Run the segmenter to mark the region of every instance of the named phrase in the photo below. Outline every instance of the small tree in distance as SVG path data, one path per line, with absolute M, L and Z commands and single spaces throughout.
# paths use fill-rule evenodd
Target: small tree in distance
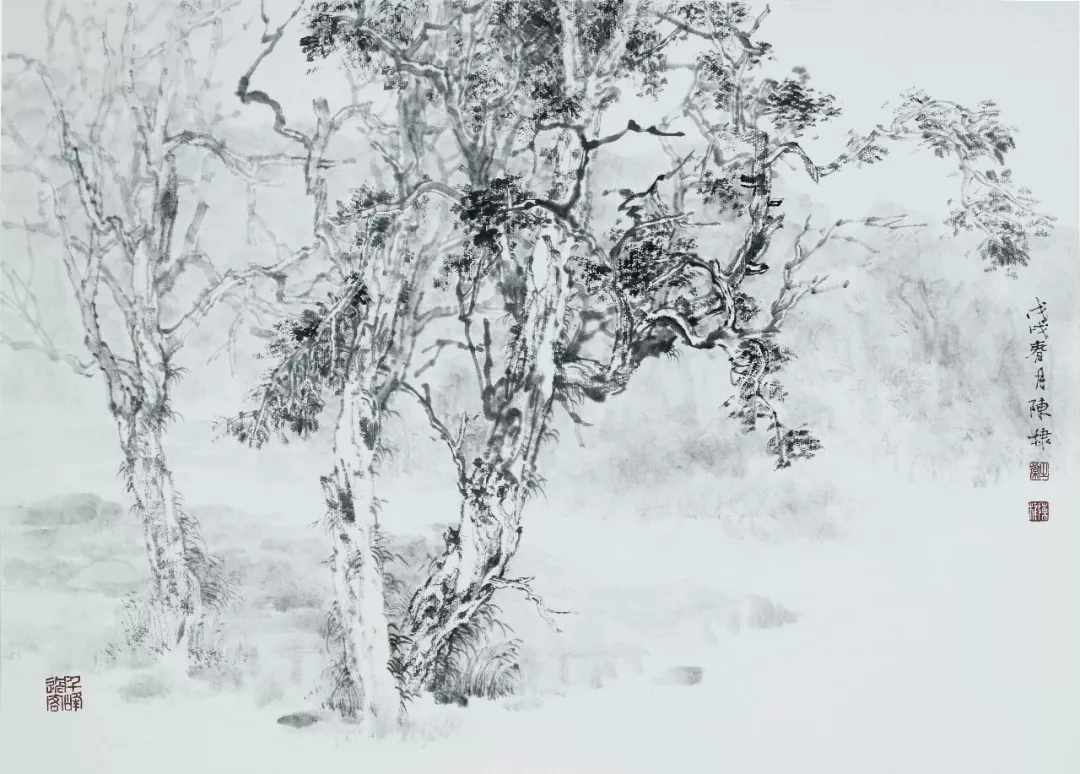
M 184 370 L 176 362 L 189 336 L 217 308 L 228 304 L 248 316 L 272 310 L 254 291 L 267 286 L 278 296 L 285 288 L 286 272 L 314 254 L 317 244 L 281 255 L 274 261 L 226 268 L 201 234 L 207 215 L 219 202 L 213 177 L 223 171 L 253 191 L 273 180 L 273 169 L 303 167 L 308 176 L 323 174 L 306 156 L 238 152 L 226 141 L 223 114 L 214 110 L 214 67 L 236 4 L 216 2 L 141 12 L 132 6 L 119 15 L 77 19 L 64 7 L 46 3 L 47 49 L 44 59 L 13 53 L 5 54 L 4 174 L 38 189 L 37 220 L 10 218 L 3 226 L 27 233 L 31 262 L 38 261 L 34 240 L 50 239 L 50 252 L 60 258 L 77 309 L 88 359 L 64 351 L 54 343 L 28 280 L 5 261 L 3 306 L 15 325 L 6 325 L 2 343 L 15 350 L 38 352 L 86 377 L 100 378 L 106 387 L 107 407 L 116 424 L 123 461 L 121 472 L 133 511 L 143 524 L 150 574 L 148 619 L 156 629 L 148 648 L 198 656 L 206 612 L 221 608 L 232 596 L 233 582 L 202 539 L 197 521 L 186 510 L 165 454 L 165 434 L 174 417 L 173 391 Z M 258 249 L 277 245 L 272 231 L 266 228 Z M 250 230 L 263 222 L 252 209 Z

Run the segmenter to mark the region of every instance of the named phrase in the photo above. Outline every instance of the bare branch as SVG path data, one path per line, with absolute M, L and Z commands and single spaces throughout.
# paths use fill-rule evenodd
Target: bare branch
M 555 622 L 553 616 L 558 615 L 573 615 L 573 611 L 563 611 L 550 609 L 540 596 L 532 589 L 531 584 L 534 579 L 530 577 L 525 577 L 513 579 L 493 577 L 490 582 L 496 589 L 508 589 L 520 591 L 536 606 L 537 611 L 543 620 L 557 633 L 563 632 Z
M 34 339 L 30 340 L 15 339 L 0 330 L 0 342 L 14 351 L 33 351 L 44 355 L 52 361 L 66 365 L 79 376 L 92 377 L 98 372 L 98 365 L 92 361 L 86 362 L 61 349 L 55 344 L 45 328 L 36 297 L 29 283 L 8 266 L 0 264 L 0 274 L 3 278 L 4 287 L 0 289 L 0 303 L 14 311 L 16 315 L 29 330 Z
M 826 285 L 827 276 L 815 276 L 807 280 L 797 280 L 797 273 L 809 259 L 830 241 L 836 240 L 859 244 L 874 252 L 878 251 L 852 236 L 837 234 L 837 229 L 854 225 L 870 226 L 892 230 L 919 227 L 923 224 L 907 223 L 904 215 L 890 216 L 876 216 L 859 219 L 839 219 L 820 232 L 819 239 L 807 248 L 801 243 L 811 229 L 809 216 L 796 239 L 793 249 L 796 256 L 784 266 L 783 285 L 770 309 L 770 319 L 767 325 L 749 335 L 766 336 L 778 333 L 785 319 L 805 296 L 819 294 L 832 289 Z M 847 281 L 838 286 L 846 289 Z
M 250 89 L 250 82 L 259 66 L 274 50 L 282 38 L 287 27 L 303 8 L 304 3 L 300 2 L 283 24 L 271 33 L 269 19 L 265 11 L 265 3 L 261 4 L 263 22 L 265 26 L 261 41 L 265 46 L 245 73 L 239 80 L 236 94 L 243 104 L 257 103 L 267 106 L 274 114 L 274 131 L 284 137 L 301 145 L 305 150 L 310 152 L 312 145 L 312 139 L 303 133 L 288 127 L 288 123 L 281 104 L 264 91 Z
M 223 355 L 227 355 L 230 372 L 234 376 L 237 372 L 237 352 L 240 331 L 244 328 L 245 321 L 249 318 L 254 318 L 254 322 L 248 329 L 249 333 L 261 338 L 272 338 L 274 333 L 272 329 L 262 318 L 258 310 L 253 308 L 250 303 L 238 299 L 233 302 L 233 307 L 236 313 L 230 325 L 223 342 L 207 359 L 207 363 L 215 362 Z
M 419 368 L 414 373 L 414 377 L 418 378 L 422 373 L 435 365 L 439 356 L 446 347 L 454 347 L 467 352 L 472 352 L 470 345 L 459 341 L 447 339 L 438 339 L 435 343 L 421 351 L 426 353 L 432 350 L 436 350 L 435 354 Z
M 209 151 L 223 163 L 225 167 L 242 179 L 253 183 L 259 180 L 258 174 L 265 169 L 274 167 L 289 166 L 303 167 L 308 161 L 307 157 L 282 153 L 257 155 L 241 153 L 230 148 L 226 142 L 206 133 L 185 130 L 177 134 L 167 137 L 164 146 L 165 152 L 172 152 L 182 147 L 200 148 Z M 319 169 L 331 169 L 342 164 L 355 163 L 355 159 L 336 160 L 320 159 Z
M 287 257 L 271 265 L 253 265 L 241 270 L 231 269 L 219 277 L 214 284 L 204 290 L 191 308 L 174 325 L 162 327 L 163 333 L 172 339 L 175 346 L 181 345 L 188 335 L 199 325 L 218 303 L 238 288 L 259 277 L 271 279 L 278 283 L 282 283 L 288 270 L 312 256 L 317 250 L 317 246 L 306 246 Z
M 459 475 L 459 482 L 463 485 L 467 478 L 467 468 L 462 451 L 462 447 L 470 418 L 466 413 L 461 415 L 460 425 L 457 434 L 453 434 L 435 413 L 432 401 L 430 387 L 427 383 L 422 384 L 423 393 L 407 382 L 402 380 L 398 386 L 415 397 L 425 411 L 432 428 L 436 430 L 447 446 Z

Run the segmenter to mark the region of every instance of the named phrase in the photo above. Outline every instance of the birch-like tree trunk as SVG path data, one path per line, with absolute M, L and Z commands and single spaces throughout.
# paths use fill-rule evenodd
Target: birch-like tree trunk
M 110 410 L 117 425 L 119 445 L 124 459 L 121 473 L 135 513 L 142 525 L 149 568 L 149 600 L 155 617 L 165 625 L 167 640 L 160 644 L 171 648 L 182 642 L 192 644 L 205 610 L 226 603 L 230 592 L 218 559 L 208 552 L 196 519 L 184 512 L 163 445 L 167 426 L 172 417 L 171 390 L 178 374 L 170 365 L 164 338 L 156 325 L 144 331 L 134 324 L 129 330 L 132 345 L 139 357 L 119 362 L 100 340 L 90 346 L 106 377 Z
M 177 493 L 164 451 L 161 421 L 149 411 L 141 410 L 132 415 L 117 417 L 124 457 L 123 475 L 126 487 L 134 503 L 133 507 L 142 524 L 150 572 L 150 597 L 160 612 L 173 612 L 181 617 L 173 642 L 179 642 L 187 629 L 188 619 L 198 615 L 202 608 L 201 587 L 197 546 L 202 545 L 197 526 L 180 508 Z
M 377 363 L 369 362 L 370 342 L 357 342 L 347 373 L 335 433 L 333 474 L 322 479 L 328 509 L 327 525 L 333 544 L 330 564 L 336 601 L 336 615 L 344 657 L 344 675 L 354 696 L 359 700 L 358 717 L 375 736 L 384 737 L 396 729 L 401 717 L 401 699 L 397 680 L 391 669 L 391 652 L 380 544 L 376 482 L 380 440 L 382 436 L 382 410 L 377 397 Z

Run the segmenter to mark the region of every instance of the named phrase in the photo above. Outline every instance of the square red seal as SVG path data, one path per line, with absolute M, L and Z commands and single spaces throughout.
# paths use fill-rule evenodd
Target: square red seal
M 1029 501 L 1028 506 L 1028 511 L 1029 521 L 1034 522 L 1045 522 L 1049 520 L 1050 512 L 1050 505 L 1048 501 Z
M 77 711 L 83 709 L 83 704 L 80 675 L 51 676 L 45 679 L 46 707 L 48 712 Z
M 1050 473 L 1049 470 L 1049 462 L 1029 462 L 1029 480 L 1034 481 L 1048 481 Z

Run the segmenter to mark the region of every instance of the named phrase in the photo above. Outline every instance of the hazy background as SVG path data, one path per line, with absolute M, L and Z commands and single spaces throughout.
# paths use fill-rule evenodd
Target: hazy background
M 961 252 L 970 244 L 936 241 L 954 186 L 946 162 L 904 149 L 880 165 L 827 178 L 814 193 L 815 209 L 829 217 L 910 210 L 932 225 L 915 243 L 890 249 L 860 269 L 866 255 L 838 250 L 837 276 L 854 281 L 846 293 L 809 299 L 785 335 L 801 346 L 800 377 L 790 380 L 790 419 L 815 419 L 830 450 L 840 445 L 864 460 L 880 458 L 901 469 L 920 467 L 940 476 L 952 471 L 964 483 L 997 470 L 987 460 L 1020 453 L 1030 372 L 1023 314 L 1036 294 L 1051 302 L 1055 408 L 1062 412 L 1072 341 L 1076 280 L 1077 168 L 1077 7 L 1075 3 L 924 2 L 908 3 L 778 2 L 762 33 L 778 51 L 777 70 L 806 65 L 818 86 L 838 96 L 845 114 L 808 146 L 823 159 L 842 149 L 842 131 L 852 127 L 863 131 L 889 116 L 881 104 L 916 85 L 939 97 L 970 103 L 992 97 L 1018 131 L 1018 147 L 1010 159 L 1018 181 L 1031 187 L 1060 224 L 1052 240 L 1035 243 L 1035 262 L 1019 281 L 986 274 Z M 100 381 L 80 379 L 40 356 L 0 353 L 0 499 L 12 503 L 73 490 L 118 497 L 118 452 Z M 183 418 L 170 435 L 172 462 L 188 500 L 221 502 L 253 509 L 320 509 L 317 476 L 326 465 L 321 444 L 272 448 L 256 454 L 227 441 L 210 444 L 212 419 L 237 409 L 259 366 L 243 356 L 235 379 L 223 359 L 207 366 L 204 351 L 187 350 L 184 363 L 192 372 L 178 390 L 177 409 Z M 632 392 L 602 412 L 586 411 L 603 422 L 586 434 L 594 450 L 614 438 L 613 451 L 633 437 L 634 455 L 652 455 L 704 433 L 716 443 L 737 443 L 719 405 L 729 393 L 726 365 L 689 352 L 670 379 L 645 372 Z M 296 46 L 286 40 L 256 78 L 282 96 L 292 121 L 307 122 L 312 90 L 341 98 L 345 83 L 331 64 L 311 75 Z M 951 298 L 939 315 L 953 344 L 927 343 L 903 316 L 911 314 L 896 294 L 908 276 L 920 278 Z M 57 336 L 77 350 L 79 337 L 58 261 L 39 247 L 38 290 L 45 307 L 55 314 Z M 27 4 L 5 3 L 4 50 L 40 46 L 39 9 Z M 241 36 L 219 74 L 231 84 L 257 43 L 258 23 Z M 632 166 L 650 149 L 628 143 L 605 163 Z M 20 234 L 3 234 L 4 260 L 22 261 L 25 251 Z M 579 450 L 565 443 L 551 462 L 572 471 L 580 466 Z M 398 439 L 399 446 L 440 455 L 422 438 Z M 1058 414 L 1051 429 L 1065 437 L 1073 414 Z M 5 203 L 19 196 L 21 182 L 5 177 Z M 266 119 L 256 108 L 241 118 L 257 126 Z M 796 189 L 809 193 L 811 185 L 793 174 Z M 288 197 L 276 210 L 287 221 Z

